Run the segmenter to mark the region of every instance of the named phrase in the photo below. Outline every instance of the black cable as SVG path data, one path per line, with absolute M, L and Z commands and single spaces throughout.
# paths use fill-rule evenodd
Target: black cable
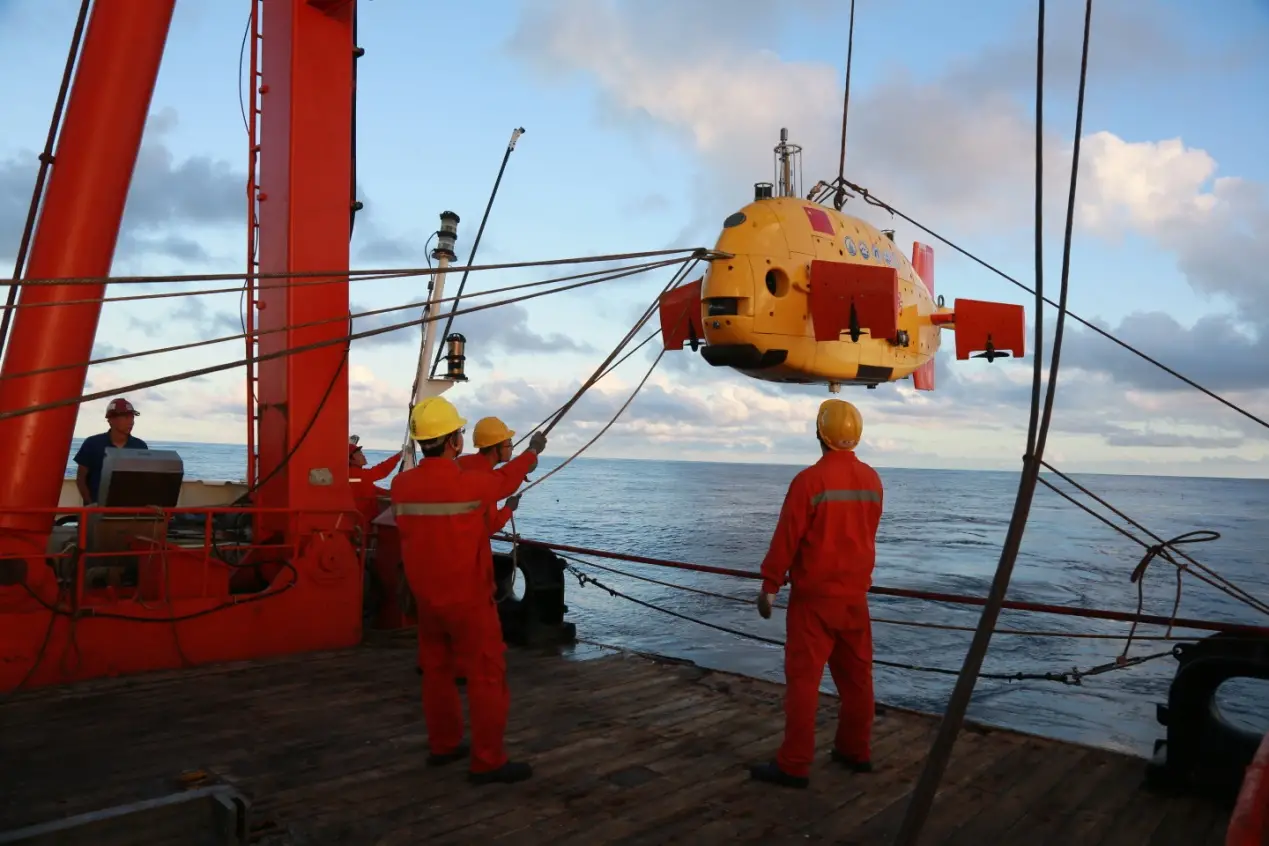
M 847 133 L 853 52 L 853 40 L 855 9 L 855 1 L 851 0 L 848 36 L 848 45 L 846 61 L 839 164 L 838 183 L 834 201 L 835 210 L 841 211 L 845 203 L 846 195 L 844 184 L 845 177 L 844 170 L 847 140 Z
M 358 12 L 359 4 L 354 2 L 351 10 L 353 49 L 351 83 L 352 81 L 350 125 L 351 131 L 350 211 L 350 223 L 349 238 L 351 243 L 357 213 L 364 206 L 356 199 L 357 181 L 357 112 L 358 94 L 357 90 L 358 70 L 358 60 L 365 52 L 358 44 Z
M 39 157 L 40 164 L 17 253 L 12 280 L 10 284 L 3 316 L 0 320 L 0 356 L 3 353 L 17 297 L 22 285 L 21 281 L 33 235 L 39 209 L 43 196 L 49 170 L 54 162 L 54 145 L 58 133 L 74 67 L 80 52 L 82 37 L 91 0 L 82 0 L 79 13 L 69 49 L 59 90 L 50 122 L 44 148 Z
M 504 153 L 499 170 L 478 229 L 467 264 L 469 268 L 465 269 L 460 281 L 458 290 L 443 330 L 437 337 L 438 340 L 435 357 L 429 372 L 429 378 L 434 378 L 444 349 L 444 340 L 449 334 L 472 264 L 474 260 L 504 173 L 510 156 L 514 149 L 519 136 L 525 132 L 522 126 L 513 131 L 511 139 Z
M 238 498 L 231 505 L 238 506 L 249 504 L 251 495 L 259 490 L 285 468 L 303 444 L 322 413 L 347 364 L 351 346 L 351 340 L 345 346 L 338 365 L 322 396 L 302 432 L 288 451 L 274 468 L 265 476 L 261 478 Z

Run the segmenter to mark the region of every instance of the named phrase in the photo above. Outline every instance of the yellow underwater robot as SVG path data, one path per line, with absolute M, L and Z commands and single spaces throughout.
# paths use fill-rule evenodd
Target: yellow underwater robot
M 703 277 L 662 294 L 659 307 L 664 349 L 680 350 L 687 341 L 712 366 L 730 367 L 753 378 L 777 382 L 827 385 L 835 393 L 844 384 L 872 387 L 911 376 L 917 391 L 935 388 L 934 361 L 943 329 L 955 329 L 957 359 L 1024 356 L 1025 314 L 1020 305 L 960 299 L 949 310 L 934 295 L 933 248 L 914 242 L 911 261 L 897 249 L 890 230 L 879 230 L 864 221 L 798 196 L 792 164 L 801 149 L 787 143 L 784 130 L 776 150 L 779 197 L 770 183 L 757 183 L 754 201 L 726 219 L 715 249 L 728 257 L 714 259 Z

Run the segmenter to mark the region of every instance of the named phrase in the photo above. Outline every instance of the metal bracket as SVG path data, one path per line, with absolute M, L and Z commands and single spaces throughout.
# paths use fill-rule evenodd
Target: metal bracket
M 164 797 L 117 806 L 6 832 L 0 832 L 0 844 L 19 844 L 26 846 L 120 846 L 138 843 L 180 842 L 196 846 L 245 846 L 248 842 L 248 825 L 249 799 L 225 784 L 174 793 Z

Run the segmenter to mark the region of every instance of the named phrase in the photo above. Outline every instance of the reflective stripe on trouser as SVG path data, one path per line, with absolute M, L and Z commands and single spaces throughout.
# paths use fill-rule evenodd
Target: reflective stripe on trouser
M 482 506 L 482 501 L 455 502 L 403 503 L 393 503 L 393 512 L 395 516 L 455 516 L 469 513 L 479 510 Z
M 827 490 L 813 496 L 811 501 L 812 505 L 817 505 L 823 502 L 881 502 L 881 494 L 875 490 L 863 489 L 845 489 L 843 490 Z
M 496 770 L 506 763 L 504 736 L 509 707 L 509 690 L 506 682 L 504 645 L 499 617 L 491 598 L 473 605 L 439 608 L 420 606 L 418 611 L 419 660 L 422 671 L 422 702 L 431 753 L 439 754 L 451 753 L 462 741 L 464 727 L 462 704 L 455 680 L 456 673 L 461 670 L 466 674 L 468 706 L 471 722 L 471 770 L 476 773 Z
M 838 599 L 800 599 L 792 596 L 786 614 L 785 676 L 785 735 L 776 759 L 780 768 L 789 775 L 806 776 L 815 755 L 815 721 L 819 703 L 819 688 L 827 661 L 840 698 L 835 746 L 840 753 L 860 762 L 870 760 L 870 738 L 874 713 L 871 628 L 867 604 L 849 605 Z

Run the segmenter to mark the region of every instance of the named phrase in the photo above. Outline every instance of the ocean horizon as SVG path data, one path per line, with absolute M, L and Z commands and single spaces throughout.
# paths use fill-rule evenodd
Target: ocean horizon
M 210 457 L 209 452 L 233 451 L 240 459 L 240 469 L 236 471 L 237 475 L 209 475 L 205 472 L 190 472 L 187 466 L 186 478 L 236 482 L 245 481 L 246 447 L 245 442 L 172 441 L 153 439 L 144 439 L 153 449 L 173 449 L 181 453 L 181 447 L 193 447 L 196 451 L 196 458 Z M 720 461 L 711 459 L 614 457 L 581 455 L 573 462 L 598 460 L 602 461 L 653 462 L 663 463 L 781 467 L 805 467 L 810 461 Z M 1091 471 L 1070 471 L 1059 467 L 1069 476 L 1147 478 L 1173 480 L 1213 480 L 1256 483 L 1269 481 L 1269 477 L 1202 475 Z M 871 466 L 881 469 L 912 471 L 1003 474 L 1021 475 L 1022 463 L 1020 458 L 1016 469 L 964 468 L 893 464 L 870 461 Z M 368 447 L 363 444 L 363 450 L 372 464 L 387 457 L 398 450 Z M 83 437 L 74 437 L 70 451 L 71 459 L 82 442 Z M 66 478 L 73 477 L 76 471 L 73 461 L 68 459 Z M 222 469 L 230 466 L 228 461 L 216 461 L 216 472 L 227 472 Z M 564 460 L 557 456 L 543 456 L 544 461 L 550 458 Z

